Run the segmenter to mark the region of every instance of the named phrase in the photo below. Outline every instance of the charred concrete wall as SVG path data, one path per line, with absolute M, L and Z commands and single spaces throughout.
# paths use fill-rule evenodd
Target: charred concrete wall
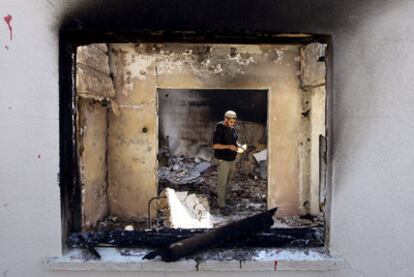
M 325 86 L 319 86 L 319 87 L 312 89 L 311 104 L 312 108 L 311 119 L 311 131 L 310 136 L 311 140 L 310 151 L 310 191 L 309 195 L 310 201 L 310 214 L 318 214 L 322 212 L 326 212 L 325 208 L 326 198 L 328 197 L 326 193 L 326 168 L 327 164 L 326 155 L 326 99 L 326 90 Z
M 107 144 L 106 140 L 107 136 L 107 108 L 102 106 L 101 102 L 91 99 L 79 98 L 78 103 L 78 116 L 79 120 L 78 135 L 78 153 L 80 172 L 80 177 L 82 197 L 82 229 L 89 229 L 96 226 L 97 222 L 107 214 L 107 182 L 106 178 L 107 174 L 107 167 L 106 158 Z
M 76 93 L 78 97 L 91 98 L 99 100 L 109 99 L 114 97 L 115 93 L 112 80 L 110 76 L 108 49 L 107 44 L 89 44 L 91 45 L 77 47 L 77 51 L 76 55 L 77 59 L 76 64 Z
M 211 153 L 211 138 L 215 120 L 209 117 L 209 105 L 206 103 L 202 103 L 202 97 L 193 91 L 193 93 L 189 90 L 162 90 L 158 92 L 159 120 L 159 135 L 160 149 L 166 149 L 175 155 L 196 156 L 202 148 L 207 149 Z
M 111 214 L 124 218 L 144 218 L 147 214 L 147 206 L 150 198 L 156 196 L 156 175 L 157 161 L 156 156 L 158 144 L 157 135 L 158 130 L 157 123 L 157 117 L 155 83 L 156 79 L 155 68 L 155 57 L 148 52 L 146 45 L 124 44 L 111 44 L 109 54 L 114 81 L 116 95 L 114 103 L 115 111 L 109 114 L 108 144 L 108 158 L 109 184 L 108 197 Z
M 321 163 L 326 163 L 326 160 L 322 159 L 320 151 L 320 137 L 326 138 L 326 78 L 327 74 L 326 63 L 326 45 L 318 43 L 311 43 L 301 47 L 301 64 L 300 85 L 303 92 L 301 104 L 302 110 L 301 114 L 302 130 L 300 137 L 299 149 L 300 153 L 299 162 L 301 186 L 300 200 L 302 213 L 310 213 L 316 215 L 325 212 L 320 203 L 325 202 L 326 194 L 324 188 L 324 174 L 327 173 L 320 169 L 325 166 Z
M 108 49 L 105 44 L 94 44 L 86 46 L 77 47 L 76 76 L 77 121 L 76 125 L 77 133 L 77 151 L 79 167 L 79 173 L 81 188 L 82 229 L 86 230 L 96 226 L 97 222 L 107 215 L 108 211 L 107 190 L 107 150 L 108 146 L 107 141 L 107 116 L 108 112 L 107 103 L 115 94 L 109 68 Z

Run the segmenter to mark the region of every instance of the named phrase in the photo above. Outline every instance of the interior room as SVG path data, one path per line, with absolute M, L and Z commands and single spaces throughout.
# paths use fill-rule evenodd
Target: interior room
M 324 177 L 326 166 L 324 158 L 326 129 L 326 69 L 325 58 L 326 44 L 313 42 L 301 44 L 208 44 L 186 43 L 104 43 L 79 46 L 76 53 L 76 89 L 75 102 L 77 155 L 81 190 L 81 229 L 87 231 L 126 228 L 132 229 L 175 228 L 215 228 L 224 224 L 277 207 L 274 227 L 323 226 L 324 203 L 326 199 Z M 222 120 L 227 110 L 235 110 L 238 115 L 236 127 L 243 153 L 238 153 L 235 173 L 228 196 L 232 213 L 224 217 L 217 208 L 216 197 L 217 170 L 212 147 L 212 135 L 215 125 Z

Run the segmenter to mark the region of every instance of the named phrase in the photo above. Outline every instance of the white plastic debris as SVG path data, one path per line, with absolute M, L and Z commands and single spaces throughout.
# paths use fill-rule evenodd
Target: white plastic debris
M 208 201 L 205 197 L 194 194 L 188 194 L 188 192 L 177 192 L 171 188 L 165 188 L 170 215 L 170 220 L 171 228 L 182 228 L 186 229 L 199 228 L 213 228 L 212 218 L 209 209 Z
M 254 154 L 253 155 L 256 161 L 260 164 L 261 161 L 266 161 L 267 159 L 267 149 L 265 149 L 261 151 Z
M 124 231 L 134 231 L 134 227 L 131 225 L 127 225 L 126 227 L 125 225 Z

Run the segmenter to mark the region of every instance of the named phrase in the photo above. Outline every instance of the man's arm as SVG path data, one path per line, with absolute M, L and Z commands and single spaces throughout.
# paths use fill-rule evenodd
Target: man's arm
M 217 143 L 212 145 L 213 149 L 218 150 L 226 150 L 237 151 L 237 146 L 233 145 L 219 144 Z

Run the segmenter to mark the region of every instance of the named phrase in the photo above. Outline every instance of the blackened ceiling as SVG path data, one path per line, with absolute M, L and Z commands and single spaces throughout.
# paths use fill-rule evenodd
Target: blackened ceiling
M 175 31 L 190 32 L 196 32 L 222 34 L 241 34 L 245 37 L 254 36 L 261 36 L 265 37 L 270 33 L 299 33 L 332 34 L 333 30 L 352 24 L 352 13 L 367 13 L 371 10 L 381 8 L 387 1 L 378 2 L 373 0 L 359 1 L 355 0 L 343 1 L 320 0 L 316 1 L 304 0 L 215 0 L 183 0 L 179 1 L 165 0 L 122 0 L 90 0 L 76 2 L 66 12 L 60 25 L 60 30 L 69 31 L 76 31 L 78 35 L 92 36 L 96 40 L 110 37 L 115 40 L 127 40 L 138 33 L 149 32 L 160 32 L 164 39 L 168 39 L 168 34 Z M 186 34 L 191 37 L 191 33 Z

